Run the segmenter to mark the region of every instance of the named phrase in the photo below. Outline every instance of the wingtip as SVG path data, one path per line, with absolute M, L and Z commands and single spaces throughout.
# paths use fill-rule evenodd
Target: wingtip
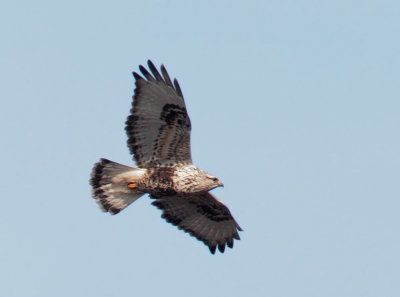
M 139 69 L 144 76 L 148 81 L 154 81 L 155 79 L 150 73 L 143 65 L 139 65 Z
M 162 75 L 163 75 L 164 79 L 164 80 L 168 86 L 173 87 L 173 85 L 168 73 L 164 65 L 165 64 L 161 64 L 161 67 L 160 67 Z
M 237 240 L 240 240 L 240 237 L 238 233 L 236 231 L 233 235 L 233 238 Z
M 144 79 L 136 72 L 132 72 L 133 75 L 136 80 Z
M 165 83 L 163 78 L 155 66 L 152 62 L 153 61 L 149 60 L 147 61 L 148 65 L 148 66 L 153 75 L 156 79 L 158 81 L 163 82 Z
M 183 98 L 183 94 L 179 84 L 176 78 L 174 78 L 174 84 L 176 91 L 177 92 L 179 96 Z
M 234 242 L 233 238 L 228 238 L 227 242 L 227 246 L 230 248 L 233 248 L 234 244 Z
M 209 249 L 212 255 L 213 254 L 214 255 L 216 251 L 216 247 L 214 244 L 213 246 L 209 246 Z
M 147 61 L 147 64 L 149 67 L 150 68 L 154 67 L 155 68 L 154 64 L 149 58 Z
M 139 65 L 139 69 L 144 75 L 144 73 L 148 73 L 147 69 L 142 65 Z

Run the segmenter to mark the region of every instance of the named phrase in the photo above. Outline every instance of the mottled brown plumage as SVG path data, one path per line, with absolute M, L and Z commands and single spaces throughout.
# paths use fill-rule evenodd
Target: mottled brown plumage
M 139 168 L 133 168 L 103 159 L 94 165 L 90 182 L 93 188 L 92 194 L 103 210 L 112 214 L 116 214 L 140 197 L 147 193 L 155 200 L 152 204 L 163 211 L 162 217 L 169 222 L 205 243 L 213 254 L 217 248 L 223 253 L 226 245 L 232 248 L 234 239 L 240 239 L 237 231 L 241 229 L 234 219 L 226 206 L 208 192 L 213 189 L 223 185 L 217 178 L 199 169 L 192 164 L 190 145 L 191 123 L 186 108 L 182 92 L 176 79 L 172 82 L 164 66 L 161 66 L 161 74 L 156 68 L 151 61 L 147 61 L 150 72 L 142 66 L 138 66 L 144 77 L 135 72 L 133 73 L 136 83 L 131 112 L 126 122 L 126 130 L 128 137 L 128 146 Z

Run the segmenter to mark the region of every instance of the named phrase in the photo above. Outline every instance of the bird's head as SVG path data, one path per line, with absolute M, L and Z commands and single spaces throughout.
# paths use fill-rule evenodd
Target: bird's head
M 202 178 L 202 182 L 204 186 L 204 188 L 208 191 L 218 187 L 224 186 L 222 182 L 216 177 L 210 174 L 206 173 L 205 172 Z
M 186 178 L 179 180 L 182 181 L 182 188 L 184 188 L 184 192 L 193 192 L 191 193 L 207 192 L 215 188 L 223 186 L 223 183 L 216 177 L 212 175 L 197 168 L 191 168 L 189 172 L 186 172 L 187 176 Z
M 216 187 L 224 186 L 222 182 L 216 177 L 212 175 L 208 174 L 206 174 L 206 178 L 209 182 L 210 183 Z

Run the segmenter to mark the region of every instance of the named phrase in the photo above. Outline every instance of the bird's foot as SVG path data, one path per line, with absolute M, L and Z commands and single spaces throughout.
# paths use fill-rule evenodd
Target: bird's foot
M 128 186 L 130 189 L 134 189 L 138 187 L 137 186 L 135 183 L 132 183 L 128 184 Z

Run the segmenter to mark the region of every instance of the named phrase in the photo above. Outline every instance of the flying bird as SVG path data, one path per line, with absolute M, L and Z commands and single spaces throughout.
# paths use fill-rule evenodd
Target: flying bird
M 128 136 L 128 146 L 138 168 L 129 167 L 106 159 L 102 159 L 94 165 L 91 175 L 90 183 L 92 187 L 92 195 L 103 211 L 114 215 L 118 213 L 143 195 L 148 194 L 154 200 L 152 204 L 162 210 L 162 218 L 198 239 L 208 246 L 211 253 L 215 253 L 217 247 L 222 254 L 226 245 L 232 249 L 235 239 L 240 240 L 238 232 L 242 230 L 235 220 L 226 206 L 208 191 L 224 185 L 218 178 L 196 167 L 192 161 L 190 143 L 191 123 L 187 112 L 183 95 L 177 80 L 171 80 L 164 66 L 161 64 L 161 74 L 149 59 L 148 61 L 149 72 L 143 65 L 138 66 L 143 76 L 135 72 L 132 73 L 136 81 L 132 105 L 125 129 Z

